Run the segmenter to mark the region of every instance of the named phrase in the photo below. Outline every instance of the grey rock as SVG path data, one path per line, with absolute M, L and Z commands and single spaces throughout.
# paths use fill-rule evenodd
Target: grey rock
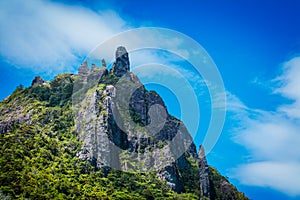
M 87 75 L 89 71 L 88 64 L 87 66 L 87 61 L 84 61 L 81 66 L 80 66 L 78 70 L 78 74 L 81 76 L 87 76 Z
M 84 83 L 87 83 L 87 78 L 89 71 L 88 64 L 87 66 L 87 61 L 84 61 L 81 66 L 80 66 L 78 70 L 78 74 L 82 79 Z
M 200 179 L 200 188 L 202 196 L 204 196 L 210 198 L 210 191 L 209 174 L 209 170 L 205 155 L 205 151 L 202 145 L 200 145 L 198 155 L 198 163 L 200 171 L 200 175 L 199 173 Z
M 101 63 L 102 61 L 102 67 L 104 68 L 108 67 L 106 65 L 105 59 L 102 59 Z
M 79 133 L 80 140 L 84 142 L 81 151 L 76 155 L 81 159 L 90 161 L 98 168 L 104 168 L 111 167 L 126 171 L 151 171 L 155 170 L 159 178 L 166 181 L 168 186 L 173 190 L 177 192 L 183 192 L 185 184 L 190 180 L 184 179 L 183 171 L 191 168 L 191 161 L 198 163 L 200 184 L 197 186 L 202 192 L 202 196 L 209 197 L 209 189 L 208 166 L 204 155 L 202 146 L 198 155 L 192 139 L 186 128 L 182 122 L 169 114 L 165 105 L 161 97 L 155 91 L 147 91 L 136 76 L 130 72 L 128 53 L 124 47 L 119 47 L 116 52 L 116 60 L 110 73 L 113 73 L 120 78 L 115 85 L 106 85 L 105 88 L 100 89 L 96 86 L 90 90 L 82 102 L 76 118 L 76 129 Z
M 116 76 L 121 77 L 125 74 L 130 71 L 130 67 L 129 58 L 127 51 L 125 47 L 120 46 L 120 47 L 117 48 L 115 58 L 116 60 L 114 64 L 113 63 L 112 71 Z
M 44 81 L 40 76 L 36 76 L 33 80 L 31 86 L 36 86 L 43 85 Z

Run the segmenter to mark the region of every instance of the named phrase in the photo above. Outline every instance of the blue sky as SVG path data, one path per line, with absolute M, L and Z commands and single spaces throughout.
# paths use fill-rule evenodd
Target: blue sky
M 97 1 L 36 1 L 30 0 L 25 2 L 13 0 L 0 2 L 0 66 L 1 70 L 0 99 L 5 99 L 20 83 L 28 87 L 35 75 L 40 75 L 49 80 L 56 74 L 64 72 L 74 72 L 92 49 L 98 44 L 118 33 L 131 28 L 153 26 L 168 28 L 181 32 L 194 39 L 205 48 L 217 66 L 222 77 L 226 89 L 227 103 L 227 115 L 223 131 L 216 146 L 208 155 L 208 161 L 225 175 L 241 190 L 252 199 L 300 199 L 300 147 L 300 93 L 299 89 L 300 65 L 300 2 L 296 0 L 284 1 L 233 0 L 221 1 L 204 0 L 186 1 L 108 1 L 104 3 Z M 178 115 L 178 104 L 171 93 L 161 88 L 156 87 L 164 98 L 171 113 Z M 199 138 L 195 143 L 201 143 Z

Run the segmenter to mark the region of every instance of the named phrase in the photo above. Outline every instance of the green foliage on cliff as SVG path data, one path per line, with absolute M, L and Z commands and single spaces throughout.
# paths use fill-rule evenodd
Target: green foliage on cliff
M 215 168 L 211 167 L 209 167 L 209 175 L 210 187 L 210 191 L 211 199 L 214 200 L 222 200 L 233 199 L 246 200 L 250 200 L 244 195 L 245 194 L 240 192 L 231 184 L 230 184 L 228 180 L 218 172 Z
M 95 171 L 93 167 L 88 163 L 80 160 L 74 155 L 78 149 L 79 144 L 74 133 L 65 126 L 66 132 L 63 134 L 47 129 L 44 131 L 40 127 L 19 125 L 14 131 L 1 135 L 0 141 L 1 147 L 0 172 L 0 189 L 4 194 L 8 194 L 14 198 L 47 199 L 145 199 L 166 199 L 180 196 L 171 191 L 160 181 L 155 176 L 155 174 L 130 174 L 112 170 L 105 177 L 103 171 Z
M 79 78 L 68 74 L 57 75 L 52 82 L 26 88 L 18 87 L 14 93 L 0 103 L 0 199 L 115 199 L 138 199 L 144 199 L 148 200 L 155 199 L 199 199 L 200 194 L 198 177 L 199 171 L 196 160 L 180 160 L 176 162 L 185 162 L 180 170 L 184 184 L 184 193 L 178 194 L 167 187 L 165 182 L 158 179 L 156 173 L 127 173 L 114 170 L 101 169 L 97 170 L 89 162 L 81 160 L 76 156 L 82 145 L 75 130 L 74 119 L 72 108 L 72 98 L 80 100 L 81 95 L 89 92 L 91 86 L 87 85 L 73 94 L 74 85 L 79 87 L 82 82 Z M 210 175 L 212 199 L 248 199 L 228 183 L 234 194 L 226 193 L 222 184 L 226 179 L 217 173 L 214 169 L 210 167 Z M 104 77 L 98 86 L 99 90 L 104 90 L 106 85 L 116 83 L 119 78 L 111 73 Z M 163 148 L 164 144 L 161 140 L 158 144 L 158 148 Z
M 35 86 L 25 89 L 19 88 L 8 98 L 0 103 L 0 111 L 3 115 L 2 121 L 10 115 L 8 107 L 13 110 L 11 114 L 19 113 L 16 110 L 20 110 L 19 116 L 14 116 L 17 118 L 31 112 L 30 123 L 14 121 L 8 132 L 0 135 L 0 190 L 1 198 L 24 199 L 135 199 L 196 199 L 197 197 L 192 194 L 178 194 L 169 189 L 164 182 L 158 179 L 155 173 L 126 173 L 114 170 L 105 171 L 101 170 L 97 170 L 88 162 L 80 160 L 76 155 L 81 146 L 74 128 L 74 121 L 71 106 L 71 98 L 72 78 L 68 75 L 63 75 L 55 78 L 55 80 L 48 85 Z

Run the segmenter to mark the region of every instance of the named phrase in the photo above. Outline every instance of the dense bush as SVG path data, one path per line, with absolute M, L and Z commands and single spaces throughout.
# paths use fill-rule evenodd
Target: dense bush
M 24 111 L 33 109 L 34 111 L 31 117 L 32 122 L 31 125 L 24 123 L 16 123 L 10 131 L 0 135 L 0 194 L 1 198 L 23 199 L 27 198 L 32 199 L 139 199 L 190 199 L 195 196 L 191 194 L 177 194 L 169 189 L 166 184 L 157 178 L 155 173 L 127 173 L 114 170 L 110 170 L 107 174 L 101 170 L 97 170 L 88 162 L 83 161 L 76 157 L 76 152 L 79 151 L 81 144 L 78 140 L 74 125 L 74 121 L 71 106 L 70 94 L 72 82 L 67 75 L 62 77 L 56 77 L 55 81 L 49 86 L 35 86 L 28 89 L 18 88 L 12 96 L 0 104 L 0 110 L 10 107 L 17 106 L 21 107 Z
M 50 84 L 37 85 L 24 89 L 20 86 L 7 98 L 0 103 L 0 122 L 6 122 L 0 124 L 0 129 L 6 133 L 0 135 L 0 199 L 72 199 L 138 199 L 144 199 L 148 200 L 157 199 L 199 199 L 200 194 L 198 177 L 199 169 L 195 160 L 178 159 L 182 164 L 179 170 L 182 176 L 183 186 L 185 193 L 178 194 L 169 189 L 164 181 L 159 180 L 155 172 L 147 173 L 127 173 L 109 169 L 96 170 L 89 162 L 80 160 L 76 155 L 81 146 L 75 130 L 72 106 L 72 98 L 80 102 L 94 83 L 83 85 L 81 79 L 68 74 L 58 75 Z M 238 192 L 231 184 L 214 169 L 210 168 L 211 199 L 247 199 L 243 194 Z M 111 73 L 102 79 L 97 87 L 104 89 L 106 84 L 112 84 L 118 82 L 118 78 Z M 133 120 L 139 121 L 140 117 L 131 112 Z M 162 149 L 165 143 L 161 141 L 156 145 Z

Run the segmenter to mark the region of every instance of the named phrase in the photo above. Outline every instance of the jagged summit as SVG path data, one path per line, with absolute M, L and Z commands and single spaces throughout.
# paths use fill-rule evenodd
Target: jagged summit
M 81 77 L 82 80 L 84 84 L 85 84 L 92 81 L 96 81 L 100 79 L 100 78 L 108 73 L 106 66 L 106 63 L 104 59 L 102 59 L 102 66 L 103 67 L 99 68 L 93 63 L 92 62 L 91 69 L 89 69 L 87 60 L 86 62 L 85 60 L 79 68 L 78 71 L 78 76 Z
M 130 72 L 130 65 L 128 53 L 125 47 L 121 46 L 119 46 L 116 51 L 115 54 L 115 61 L 110 71 L 112 73 L 118 77 L 121 77 Z M 102 66 L 103 67 L 99 68 L 96 65 L 92 63 L 91 70 L 89 69 L 87 60 L 86 62 L 85 60 L 81 65 L 78 70 L 78 75 L 82 77 L 84 83 L 87 83 L 90 76 L 91 77 L 101 79 L 101 77 L 107 74 L 108 73 L 105 60 L 103 59 L 101 60 Z M 136 77 L 132 77 L 136 79 L 138 78 Z M 133 76 L 133 74 L 130 75 Z
M 115 58 L 116 60 L 114 64 L 113 63 L 112 71 L 116 76 L 121 77 L 125 74 L 130 71 L 130 66 L 128 53 L 125 47 L 121 46 L 119 47 L 118 47 L 115 54 Z
M 87 75 L 89 71 L 89 70 L 88 66 L 87 61 L 84 61 L 80 67 L 79 66 L 78 73 L 80 75 Z
M 45 81 L 39 76 L 36 76 L 33 80 L 31 85 L 34 86 L 42 85 Z

